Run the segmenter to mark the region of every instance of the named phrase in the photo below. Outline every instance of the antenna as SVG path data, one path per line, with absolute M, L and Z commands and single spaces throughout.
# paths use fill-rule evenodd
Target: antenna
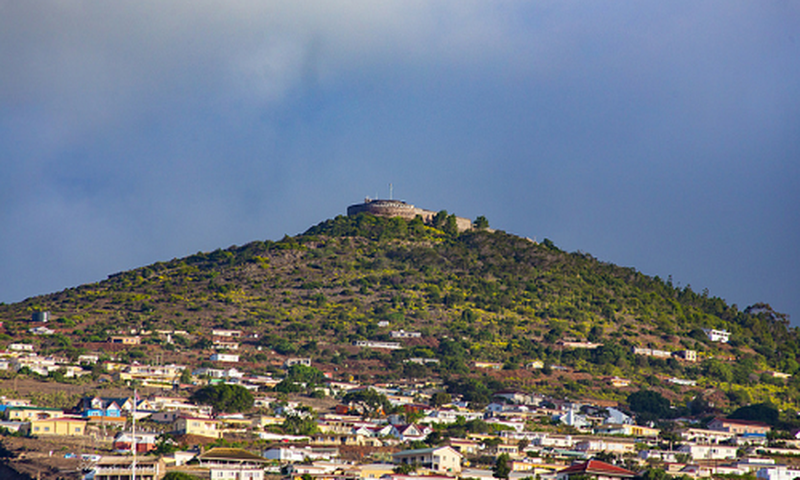
M 391 182 L 389 185 L 389 199 L 392 200 L 393 200 L 393 185 Z

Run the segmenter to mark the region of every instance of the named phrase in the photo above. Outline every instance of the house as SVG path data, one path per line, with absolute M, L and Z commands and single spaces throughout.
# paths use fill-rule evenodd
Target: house
M 40 375 L 47 376 L 50 372 L 58 370 L 65 361 L 61 359 L 53 357 L 42 357 L 34 354 L 34 355 L 19 356 L 11 360 L 11 367 L 15 372 L 27 367 L 32 372 Z
M 312 363 L 311 358 L 305 357 L 307 358 L 288 358 L 284 363 L 283 368 L 288 369 L 292 366 L 297 365 L 301 365 L 305 366 L 310 367 Z
M 38 326 L 36 327 L 28 329 L 30 333 L 34 335 L 51 335 L 55 333 L 55 331 L 46 327 L 42 326 Z
M 211 479 L 263 480 L 264 476 L 264 465 L 270 462 L 263 457 L 252 453 L 246 450 L 238 448 L 223 448 L 217 447 L 209 450 L 197 456 L 200 467 L 209 469 Z
M 783 466 L 779 466 L 775 465 L 762 468 L 756 471 L 756 476 L 758 480 L 793 480 L 798 477 L 800 477 L 800 469 Z
M 26 399 L 8 398 L 3 395 L 0 399 L 0 411 L 4 411 L 8 408 L 18 406 L 23 406 L 30 407 L 31 405 L 30 400 Z
M 503 363 L 491 362 L 479 361 L 476 361 L 472 363 L 474 368 L 485 369 L 501 370 L 503 366 Z
M 638 456 L 641 460 L 648 461 L 655 461 L 665 463 L 677 463 L 678 459 L 677 458 L 678 453 L 673 451 L 665 450 L 641 450 L 638 452 Z
M 218 427 L 219 421 L 208 418 L 195 417 L 186 415 L 181 415 L 172 423 L 172 433 L 179 435 L 194 435 L 212 438 L 221 438 L 221 433 Z
M 465 421 L 469 421 L 483 418 L 483 413 L 464 410 L 448 409 L 438 409 L 436 410 L 430 410 L 426 416 L 419 420 L 419 423 L 453 423 L 457 422 L 459 417 L 463 418 Z
M 211 379 L 243 379 L 245 374 L 235 368 L 221 369 L 206 367 L 200 367 L 192 372 L 192 375 L 200 377 L 207 377 Z
M 113 344 L 130 345 L 137 345 L 141 344 L 141 338 L 138 336 L 132 336 L 116 335 L 109 338 L 109 343 Z
M 607 378 L 608 383 L 612 386 L 619 388 L 627 387 L 630 385 L 631 381 L 628 379 L 623 378 L 616 376 L 611 377 Z
M 353 342 L 354 347 L 355 346 L 366 348 L 388 349 L 392 350 L 397 349 L 401 349 L 402 345 L 397 342 L 373 341 L 357 341 Z
M 683 444 L 678 449 L 679 452 L 689 454 L 694 461 L 703 460 L 731 460 L 737 458 L 737 446 L 717 445 Z
M 694 350 L 683 350 L 674 353 L 674 356 L 688 362 L 697 362 L 697 352 Z
M 440 363 L 440 360 L 435 358 L 412 357 L 404 360 L 403 359 L 403 363 L 413 363 L 421 365 L 432 364 L 436 364 Z
M 590 427 L 590 423 L 585 416 L 578 413 L 572 408 L 565 413 L 561 415 L 557 416 L 557 418 L 560 422 L 578 429 L 585 429 Z
M 8 420 L 26 422 L 31 420 L 35 420 L 61 417 L 65 414 L 63 410 L 55 408 L 51 408 L 31 406 L 13 406 L 5 409 L 5 415 Z
M 622 435 L 642 438 L 657 439 L 661 430 L 649 427 L 630 424 L 603 424 L 603 426 L 595 429 L 595 433 L 606 435 Z
M 239 358 L 240 358 L 238 354 L 220 353 L 216 353 L 210 356 L 210 360 L 213 361 L 226 362 L 230 362 L 234 363 L 239 362 Z
M 276 446 L 263 451 L 262 456 L 266 459 L 271 460 L 275 460 L 286 463 L 293 463 L 302 462 L 308 460 L 329 460 L 340 455 L 338 448 L 323 448 L 319 447 L 313 448 L 308 446 L 304 447 L 291 446 L 285 447 Z
M 648 348 L 633 347 L 633 353 L 636 355 L 640 355 L 652 357 L 657 358 L 661 358 L 666 359 L 672 356 L 672 352 Z
M 240 345 L 237 341 L 226 340 L 214 339 L 212 343 L 213 348 L 217 350 L 236 350 L 240 349 Z
M 766 435 L 772 428 L 766 423 L 756 421 L 740 420 L 721 418 L 714 418 L 708 425 L 708 429 L 716 431 L 727 432 L 739 435 L 751 434 L 762 435 Z
M 617 409 L 613 407 L 607 407 L 606 409 L 607 417 L 604 423 L 615 424 L 625 424 L 629 425 L 634 423 L 632 417 Z
M 133 445 L 134 438 L 135 436 L 136 451 L 139 455 L 155 450 L 159 434 L 156 433 L 142 432 L 133 433 L 129 432 L 119 432 L 116 436 L 113 441 L 112 447 L 115 453 L 123 453 L 121 454 L 131 453 Z
M 421 332 L 409 332 L 402 330 L 396 331 L 391 331 L 390 334 L 391 338 L 419 338 L 422 336 Z
M 25 434 L 29 433 L 30 426 L 29 422 L 9 421 L 0 421 L 0 432 L 17 433 Z
M 124 416 L 123 411 L 127 412 L 133 409 L 132 399 L 126 398 L 84 397 L 78 403 L 73 410 L 85 418 L 98 419 L 96 418 L 110 417 L 116 419 Z
M 413 441 L 424 441 L 427 436 L 434 430 L 430 427 L 425 425 L 408 424 L 408 425 L 393 426 L 390 435 L 400 439 L 402 442 Z
M 169 387 L 178 382 L 183 370 L 187 368 L 182 365 L 168 364 L 170 365 L 148 365 L 134 364 L 126 367 L 114 375 L 114 379 L 129 382 L 137 379 L 143 386 Z
M 728 432 L 704 429 L 692 428 L 687 428 L 680 431 L 680 435 L 683 441 L 705 444 L 717 444 L 731 440 L 734 436 L 734 434 Z
M 501 444 L 487 446 L 484 450 L 484 454 L 496 457 L 505 454 L 512 458 L 516 458 L 520 455 L 519 446 L 516 444 L 511 444 L 499 443 Z
M 33 419 L 30 420 L 30 431 L 32 435 L 48 435 L 71 436 L 83 436 L 85 433 L 85 429 L 87 422 L 85 419 L 75 418 L 57 417 L 59 418 Z
M 367 437 L 359 435 L 325 434 L 319 434 L 310 439 L 311 445 L 330 446 L 338 446 L 342 445 L 349 446 L 356 446 L 381 447 L 385 446 L 383 441 L 377 438 Z M 258 434 L 261 438 L 270 439 L 269 434 L 263 433 Z M 309 437 L 293 437 L 290 439 L 300 441 Z M 288 437 L 284 435 L 283 437 Z
M 138 480 L 160 480 L 166 473 L 166 466 L 164 460 L 160 458 L 148 457 L 137 457 L 134 461 L 134 457 L 130 456 L 103 456 L 97 462 L 94 467 L 94 480 L 129 480 L 134 478 L 132 468 L 135 460 L 135 477 Z
M 540 398 L 523 391 L 510 389 L 497 391 L 492 396 L 499 399 L 503 399 L 507 402 L 515 404 L 532 405 L 536 405 L 540 404 Z
M 696 386 L 698 381 L 686 379 L 680 379 L 676 377 L 672 377 L 668 379 L 667 378 L 667 382 L 683 386 Z
M 242 332 L 243 331 L 239 330 L 212 329 L 212 336 L 216 337 L 231 338 L 239 338 L 242 336 Z
M 13 343 L 8 345 L 8 349 L 14 351 L 20 351 L 33 352 L 34 350 L 34 345 L 30 344 L 17 343 Z
M 84 364 L 91 365 L 95 364 L 99 362 L 99 355 L 93 354 L 83 354 L 85 355 L 80 355 L 77 360 L 79 364 Z
M 557 472 L 556 477 L 557 480 L 567 480 L 572 477 L 584 478 L 589 477 L 596 480 L 613 480 L 633 478 L 636 474 L 629 470 L 597 460 L 588 460 L 586 462 L 575 464 Z
M 585 341 L 567 340 L 563 340 L 556 343 L 564 348 L 583 349 L 595 349 L 599 348 L 603 344 Z
M 589 453 L 604 452 L 618 454 L 635 453 L 636 450 L 634 441 L 624 439 L 602 438 L 591 438 L 579 441 L 575 444 L 574 448 L 576 451 Z
M 355 472 L 359 478 L 364 480 L 385 478 L 383 477 L 394 473 L 393 469 L 396 465 L 384 463 L 374 463 L 370 464 L 357 465 Z
M 447 440 L 447 445 L 464 455 L 468 455 L 477 454 L 480 448 L 480 443 L 476 441 L 467 439 L 455 438 L 451 438 Z
M 730 332 L 725 330 L 709 329 L 702 329 L 706 334 L 709 341 L 714 342 L 724 343 L 728 343 L 730 338 Z
M 397 464 L 401 464 L 418 465 L 436 472 L 460 473 L 461 467 L 462 454 L 448 446 L 403 451 L 393 454 L 393 461 Z

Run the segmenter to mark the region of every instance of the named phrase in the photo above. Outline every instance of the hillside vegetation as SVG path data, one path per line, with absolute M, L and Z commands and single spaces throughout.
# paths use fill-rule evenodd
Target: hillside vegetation
M 142 344 L 115 352 L 124 360 L 180 362 L 195 366 L 208 362 L 210 327 L 238 329 L 249 335 L 243 346 L 244 368 L 257 373 L 272 371 L 288 356 L 308 356 L 322 370 L 371 379 L 482 378 L 484 382 L 570 396 L 621 399 L 641 387 L 658 389 L 674 399 L 688 401 L 700 395 L 723 409 L 765 400 L 793 409 L 800 395 L 800 380 L 775 378 L 769 372 L 798 373 L 798 331 L 789 327 L 787 318 L 763 303 L 741 310 L 717 297 L 676 286 L 669 281 L 600 261 L 585 252 L 563 252 L 549 240 L 538 243 L 499 231 L 475 230 L 458 233 L 444 212 L 433 224 L 365 215 L 330 219 L 297 236 L 197 254 L 113 275 L 106 280 L 0 307 L 0 320 L 4 321 L 6 344 L 28 338 L 43 351 L 76 357 L 82 352 L 104 350 L 110 335 L 133 330 L 185 330 L 168 341 L 152 332 Z M 697 350 L 698 362 L 633 355 L 633 345 L 669 351 Z M 31 311 L 50 310 L 55 335 L 29 336 Z M 396 350 L 358 348 L 353 345 L 357 340 L 399 341 L 404 348 Z M 732 333 L 729 344 L 709 342 L 703 328 L 723 329 Z M 558 343 L 565 340 L 602 344 L 594 349 L 574 348 Z M 612 387 L 606 379 L 615 375 L 633 381 L 630 387 Z M 392 339 L 390 331 L 421 332 L 420 338 Z M 474 361 L 501 363 L 499 371 L 475 368 Z M 697 380 L 696 386 L 668 383 L 670 378 Z M 423 364 L 405 361 L 411 358 L 438 360 Z M 539 359 L 545 368 L 524 368 Z

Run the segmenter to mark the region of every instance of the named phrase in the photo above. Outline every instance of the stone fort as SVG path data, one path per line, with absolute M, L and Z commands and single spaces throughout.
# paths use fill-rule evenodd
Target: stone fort
M 434 216 L 439 212 L 419 208 L 405 202 L 397 200 L 373 199 L 366 198 L 364 203 L 351 205 L 347 209 L 347 215 L 352 216 L 361 213 L 367 213 L 378 216 L 391 217 L 400 217 L 409 220 L 414 219 L 418 214 L 426 224 L 432 223 Z M 470 219 L 456 216 L 456 224 L 459 231 L 469 230 L 473 228 L 473 224 Z

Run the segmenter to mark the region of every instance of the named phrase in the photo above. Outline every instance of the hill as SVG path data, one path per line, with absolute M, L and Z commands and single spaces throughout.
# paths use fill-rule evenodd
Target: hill
M 798 373 L 800 348 L 796 329 L 789 328 L 787 319 L 763 303 L 741 310 L 716 297 L 598 260 L 584 252 L 565 253 L 548 240 L 538 243 L 499 231 L 478 230 L 458 231 L 445 211 L 432 222 L 360 215 L 330 219 L 297 236 L 216 250 L 112 275 L 106 280 L 0 307 L 5 332 L 1 343 L 33 342 L 41 352 L 71 356 L 94 351 L 126 361 L 177 362 L 196 367 L 210 364 L 213 328 L 241 330 L 241 368 L 257 373 L 276 372 L 287 357 L 310 357 L 314 365 L 336 375 L 379 381 L 443 378 L 457 391 L 459 378 L 472 378 L 492 387 L 515 387 L 559 395 L 617 400 L 642 387 L 657 389 L 673 399 L 688 402 L 699 395 L 722 409 L 766 400 L 797 409 L 800 381 L 780 375 Z M 30 334 L 32 311 L 51 311 L 51 335 Z M 111 335 L 139 333 L 142 345 L 108 344 Z M 712 342 L 704 329 L 729 331 L 729 343 Z M 359 341 L 400 343 L 398 349 L 357 347 Z M 697 362 L 676 355 L 682 351 L 696 351 Z

